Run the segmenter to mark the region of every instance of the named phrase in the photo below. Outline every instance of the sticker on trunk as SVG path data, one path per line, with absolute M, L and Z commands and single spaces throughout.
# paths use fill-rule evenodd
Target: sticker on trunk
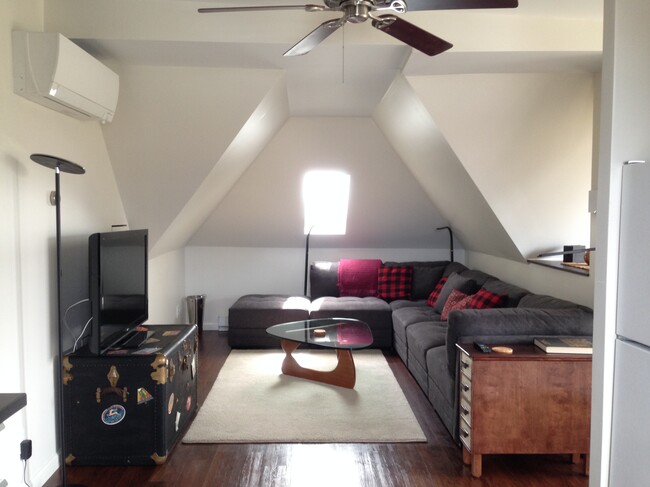
M 126 414 L 126 411 L 124 407 L 118 404 L 109 407 L 102 412 L 101 418 L 103 423 L 109 426 L 115 425 L 121 422 L 124 418 Z
M 154 399 L 152 395 L 144 388 L 139 388 L 137 391 L 137 401 L 138 405 L 140 405 L 148 402 Z
M 168 403 L 168 414 L 170 414 L 173 412 L 175 401 L 174 393 L 172 392 L 169 398 Z

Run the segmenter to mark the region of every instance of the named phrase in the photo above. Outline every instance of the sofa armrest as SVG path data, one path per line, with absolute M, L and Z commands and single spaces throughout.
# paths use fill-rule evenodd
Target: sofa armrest
M 449 313 L 446 342 L 449 370 L 454 371 L 456 367 L 457 354 L 456 343 L 462 340 L 479 340 L 485 342 L 497 341 L 502 343 L 531 342 L 535 336 L 558 335 L 592 336 L 593 332 L 593 314 L 581 308 L 556 309 L 526 308 L 496 308 L 479 310 L 473 309 L 453 311 Z

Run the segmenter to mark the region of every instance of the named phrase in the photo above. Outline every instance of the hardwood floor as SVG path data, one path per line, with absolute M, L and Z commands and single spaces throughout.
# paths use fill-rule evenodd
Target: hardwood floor
M 425 487 L 467 486 L 586 487 L 589 479 L 581 474 L 581 466 L 572 464 L 570 455 L 496 455 L 483 457 L 483 476 L 479 479 L 472 479 L 469 467 L 463 465 L 461 449 L 454 443 L 421 390 L 396 355 L 384 353 L 418 419 L 428 439 L 428 443 L 398 444 L 230 444 L 189 445 L 178 443 L 164 465 L 156 467 L 71 467 L 67 469 L 68 483 L 83 484 L 90 487 L 170 486 L 269 487 Z M 199 349 L 199 405 L 203 402 L 229 352 L 226 335 L 205 330 Z M 60 480 L 57 472 L 44 486 L 56 487 Z

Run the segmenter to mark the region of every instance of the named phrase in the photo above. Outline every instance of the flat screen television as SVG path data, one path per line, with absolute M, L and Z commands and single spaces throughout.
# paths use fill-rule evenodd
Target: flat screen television
M 148 319 L 148 230 L 131 230 L 93 234 L 89 238 L 89 295 L 92 319 L 89 347 L 91 353 L 101 355 L 111 348 L 138 346 L 147 336 L 135 329 Z

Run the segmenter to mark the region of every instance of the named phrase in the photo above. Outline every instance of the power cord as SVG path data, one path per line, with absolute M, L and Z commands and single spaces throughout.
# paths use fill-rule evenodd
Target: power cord
M 92 321 L 92 317 L 87 320 L 87 321 L 78 337 L 75 339 L 72 352 L 74 353 L 76 350 L 78 342 L 84 335 L 87 328 L 91 322 Z
M 76 351 L 77 345 L 79 341 L 83 336 L 88 326 L 92 320 L 92 317 L 87 321 L 82 330 L 80 334 L 76 337 L 75 335 L 69 326 L 67 320 L 69 312 L 75 307 L 86 302 L 90 301 L 88 297 L 75 303 L 69 306 L 66 310 L 63 317 L 63 321 L 64 325 L 68 332 L 74 340 L 73 351 Z
M 27 459 L 23 460 L 24 465 L 23 474 L 23 482 L 26 486 L 31 487 L 31 485 L 27 482 L 26 477 Z

